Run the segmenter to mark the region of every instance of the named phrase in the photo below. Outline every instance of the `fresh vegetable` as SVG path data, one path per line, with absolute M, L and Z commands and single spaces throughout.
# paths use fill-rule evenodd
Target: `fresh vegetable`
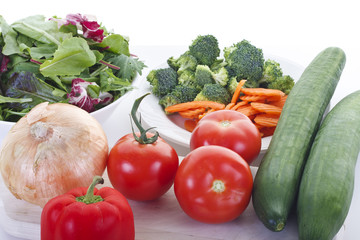
M 230 73 L 240 79 L 244 79 L 248 80 L 246 83 L 246 87 L 258 87 L 259 85 L 258 81 L 260 80 L 263 74 L 264 64 L 264 58 L 262 50 L 256 47 L 246 40 L 244 40 L 238 43 L 237 43 L 230 47 L 226 47 L 224 50 L 224 58 L 227 63 L 227 67 Z
M 249 203 L 253 184 L 253 180 L 250 168 L 244 159 L 233 151 L 224 147 L 212 145 L 200 147 L 190 152 L 182 161 L 176 174 L 174 185 L 174 189 L 175 195 L 181 207 L 187 215 L 198 221 L 208 223 L 223 223 L 236 219 L 246 209 Z
M 195 71 L 196 68 L 198 63 L 196 59 L 193 55 L 191 55 L 189 51 L 187 51 L 179 57 L 178 58 L 170 57 L 167 61 L 168 65 L 177 72 L 178 75 L 180 75 L 186 71 Z
M 151 84 L 152 88 L 152 93 L 158 97 L 162 97 L 172 92 L 175 88 L 177 84 L 177 75 L 176 71 L 171 68 L 165 68 L 161 69 L 155 69 L 150 72 L 147 77 L 147 81 Z
M 156 69 L 148 74 L 148 81 L 152 87 L 152 93 L 159 97 L 159 103 L 164 109 L 169 106 L 182 103 L 178 96 L 172 94 L 176 86 L 182 86 L 191 87 L 190 92 L 194 93 L 194 88 L 198 90 L 199 95 L 194 97 L 193 94 L 185 94 L 191 99 L 187 101 L 217 101 L 225 104 L 229 104 L 236 88 L 241 80 L 247 80 L 245 87 L 256 87 L 277 89 L 287 94 L 289 93 L 295 81 L 288 75 L 284 75 L 279 63 L 271 59 L 264 60 L 262 49 L 256 47 L 246 40 L 240 42 L 229 47 L 223 48 L 224 58 L 219 58 L 220 54 L 219 45 L 217 39 L 212 35 L 199 35 L 192 43 L 186 51 L 178 57 L 171 56 L 167 60 L 168 66 L 174 71 L 166 70 L 168 76 L 163 76 L 163 84 L 159 85 L 157 81 L 149 80 L 154 78 L 155 72 L 161 69 Z M 159 86 L 162 86 L 165 90 L 159 93 Z
M 304 71 L 300 78 L 296 83 L 288 96 L 268 150 L 265 154 L 260 165 L 254 181 L 253 200 L 253 204 L 256 214 L 266 227 L 273 231 L 281 231 L 284 227 L 297 195 L 300 180 L 304 165 L 312 143 L 324 114 L 326 108 L 334 92 L 345 64 L 345 54 L 341 49 L 334 47 L 330 47 L 319 53 Z
M 266 60 L 264 64 L 263 75 L 262 77 L 259 81 L 259 87 L 265 88 L 276 89 L 280 90 L 286 94 L 288 95 L 294 84 L 294 81 L 292 77 L 288 75 L 284 75 L 279 63 L 273 60 L 269 59 L 267 60 Z
M 208 114 L 200 120 L 191 135 L 190 142 L 190 150 L 193 150 L 201 146 L 214 145 L 222 146 L 231 149 L 237 153 L 249 164 L 257 157 L 261 149 L 261 137 L 260 133 L 254 124 L 244 115 L 236 111 L 226 110 L 219 111 L 216 111 Z
M 100 239 L 105 240 L 131 240 L 135 239 L 134 218 L 132 210 L 126 199 L 121 193 L 114 189 L 109 187 L 104 187 L 100 189 L 95 188 L 95 184 L 104 183 L 104 179 L 99 176 L 95 176 L 91 185 L 88 188 L 84 187 L 75 188 L 64 194 L 56 197 L 47 202 L 42 211 L 41 218 L 41 240 L 65 239 L 70 240 L 77 240 L 81 239 L 96 240 Z
M 48 200 L 58 195 L 63 194 L 73 188 L 85 185 L 92 180 L 94 175 L 102 175 L 105 169 L 108 155 L 108 144 L 106 136 L 100 124 L 87 112 L 73 105 L 64 103 L 59 103 L 49 104 L 45 102 L 40 104 L 35 107 L 25 116 L 18 121 L 7 134 L 2 143 L 2 147 L 0 153 L 0 168 L 4 183 L 13 195 L 18 198 L 43 207 Z
M 195 57 L 198 63 L 199 64 L 211 66 L 219 56 L 220 55 L 220 51 L 218 41 L 213 35 L 200 35 L 195 39 L 194 39 L 192 43 L 189 47 L 189 51 L 191 55 Z
M 131 112 L 131 116 L 139 131 L 138 133 L 133 132 L 124 136 L 118 140 L 111 150 L 109 156 L 107 166 L 107 170 L 110 181 L 115 189 L 119 190 L 126 197 L 133 200 L 146 201 L 158 198 L 168 191 L 171 186 L 172 186 L 179 162 L 178 156 L 175 150 L 159 136 L 157 132 L 153 133 L 147 132 L 153 128 L 145 130 L 141 125 L 136 116 L 136 112 L 142 99 L 149 94 L 146 94 L 135 101 Z
M 222 94 L 213 95 L 210 101 L 201 94 L 206 91 L 203 91 L 198 94 L 200 98 L 197 98 L 193 101 L 179 104 L 171 105 L 169 100 L 164 111 L 169 114 L 177 112 L 180 115 L 185 118 L 191 119 L 195 124 L 206 115 L 217 110 L 233 110 L 241 113 L 251 119 L 260 132 L 262 137 L 271 136 L 274 132 L 285 102 L 288 97 L 282 91 L 274 89 L 256 88 L 242 88 L 247 80 L 241 80 L 237 85 L 231 98 L 231 102 L 226 105 L 220 104 L 216 101 L 213 101 L 215 96 L 219 96 Z M 187 130 L 192 131 L 195 129 L 188 124 Z M 219 88 L 223 88 L 220 85 L 212 84 Z M 202 101 L 196 101 L 196 99 L 202 99 Z M 176 101 L 172 101 L 173 104 Z
M 136 75 L 141 73 L 145 65 L 136 57 L 130 54 L 128 39 L 119 34 L 108 32 L 105 27 L 98 24 L 95 18 L 79 14 L 70 14 L 63 18 L 53 18 L 47 19 L 40 15 L 30 16 L 15 22 L 10 25 L 0 15 L 0 94 L 2 98 L 0 105 L 0 120 L 11 121 L 15 122 L 41 102 L 67 102 L 83 108 L 85 110 L 91 112 L 99 109 L 116 100 L 132 88 L 131 84 Z M 26 103 L 20 102 L 14 103 L 16 99 L 27 99 Z M 79 78 L 83 83 L 79 94 Z
M 203 88 L 200 93 L 197 94 L 194 100 L 195 101 L 211 101 L 218 102 L 224 104 L 228 103 L 229 102 L 231 97 L 227 89 L 218 84 L 205 84 L 203 87 Z
M 199 92 L 196 88 L 190 86 L 184 85 L 178 85 L 171 91 L 173 92 L 169 93 L 163 97 L 159 99 L 159 104 L 163 106 L 164 108 L 180 103 L 189 102 L 191 101 L 196 97 Z
M 342 226 L 347 215 L 353 195 L 355 167 L 360 149 L 360 91 L 356 91 L 342 99 L 326 116 L 316 136 L 314 141 L 302 175 L 297 204 L 297 213 L 300 239 L 308 240 L 315 239 L 333 239 Z

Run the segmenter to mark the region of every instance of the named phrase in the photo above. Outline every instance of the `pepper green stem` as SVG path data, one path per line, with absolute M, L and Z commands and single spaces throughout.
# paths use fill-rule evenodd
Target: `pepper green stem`
M 151 138 L 147 137 L 146 133 L 151 130 L 155 128 L 153 127 L 145 130 L 142 126 L 141 124 L 141 120 L 138 119 L 136 115 L 138 108 L 141 102 L 146 96 L 150 94 L 151 93 L 147 93 L 137 99 L 136 99 L 133 105 L 131 112 L 131 118 L 135 124 L 137 128 L 138 128 L 140 133 L 140 137 L 137 136 L 134 130 L 132 123 L 131 122 L 132 128 L 132 130 L 134 138 L 137 141 L 141 144 L 151 144 L 157 141 L 157 140 L 159 136 L 159 134 L 156 130 L 154 136 L 150 137 Z
M 104 179 L 100 176 L 95 176 L 92 183 L 89 187 L 85 196 L 81 196 L 76 198 L 76 201 L 85 203 L 86 204 L 90 204 L 102 201 L 104 201 L 104 200 L 101 196 L 97 195 L 94 195 L 94 189 L 97 184 L 102 184 L 104 183 Z

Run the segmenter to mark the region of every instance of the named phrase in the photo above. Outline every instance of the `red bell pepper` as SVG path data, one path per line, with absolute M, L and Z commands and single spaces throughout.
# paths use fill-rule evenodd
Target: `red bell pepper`
M 126 198 L 118 191 L 109 187 L 104 187 L 100 189 L 95 188 L 96 184 L 105 182 L 102 177 L 96 176 L 89 188 L 84 187 L 76 188 L 65 194 L 56 197 L 48 201 L 42 210 L 41 219 L 41 239 L 44 240 L 105 240 L 133 240 L 135 236 L 133 212 Z

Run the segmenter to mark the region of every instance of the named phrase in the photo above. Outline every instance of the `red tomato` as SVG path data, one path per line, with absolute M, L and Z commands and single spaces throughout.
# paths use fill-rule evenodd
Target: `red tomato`
M 224 147 L 212 145 L 200 147 L 189 153 L 182 161 L 175 177 L 174 186 L 175 195 L 181 207 L 187 215 L 196 220 L 207 223 L 221 223 L 230 221 L 238 217 L 246 208 L 250 201 L 253 184 L 253 179 L 249 165 L 238 154 L 231 150 Z
M 201 146 L 212 145 L 219 145 L 230 149 L 236 152 L 250 164 L 259 155 L 261 148 L 261 136 L 259 131 L 249 118 L 239 112 L 231 110 L 219 110 L 211 113 L 202 118 L 198 123 L 191 135 L 190 144 L 190 150 L 193 150 Z
M 149 144 L 142 144 L 135 140 L 132 133 L 130 133 L 119 139 L 110 152 L 107 165 L 107 170 L 110 181 L 115 189 L 116 189 L 129 199 L 143 201 L 152 200 L 158 198 L 168 191 L 172 185 L 178 167 L 179 161 L 176 151 L 167 143 L 159 137 L 156 142 Z M 151 137 L 151 133 L 147 133 L 148 137 Z

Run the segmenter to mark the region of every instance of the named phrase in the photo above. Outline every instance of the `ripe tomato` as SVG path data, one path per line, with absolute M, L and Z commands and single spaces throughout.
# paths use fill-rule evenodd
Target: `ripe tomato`
M 128 199 L 143 201 L 152 200 L 158 198 L 168 191 L 171 186 L 172 186 L 179 163 L 178 155 L 174 149 L 159 136 L 155 143 L 147 144 L 142 144 L 135 140 L 132 133 L 130 133 L 119 139 L 111 150 L 108 158 L 107 169 L 109 179 L 115 189 L 122 193 Z M 147 137 L 151 137 L 153 134 L 147 132 Z
M 174 189 L 175 195 L 181 207 L 187 215 L 196 220 L 207 223 L 221 223 L 230 221 L 238 217 L 246 208 L 250 201 L 253 184 L 253 177 L 249 165 L 238 154 L 231 150 L 221 146 L 202 146 L 192 151 L 184 158 L 179 167 L 174 180 Z
M 248 117 L 239 112 L 230 110 L 219 110 L 211 113 L 202 118 L 198 123 L 191 135 L 190 144 L 190 150 L 193 150 L 201 146 L 212 145 L 217 145 L 226 147 L 236 152 L 250 164 L 259 155 L 261 148 L 261 136 L 259 131 L 256 126 L 252 123 Z

